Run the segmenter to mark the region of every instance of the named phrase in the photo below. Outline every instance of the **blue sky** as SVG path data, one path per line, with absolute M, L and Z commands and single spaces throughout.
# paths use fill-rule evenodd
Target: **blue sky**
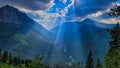
M 89 18 L 96 21 L 103 23 L 112 24 L 112 23 L 116 23 L 118 20 L 119 22 L 118 18 L 109 17 L 107 14 L 107 11 L 108 13 L 110 7 L 113 7 L 116 2 L 115 1 L 117 0 L 0 0 L 0 7 L 6 5 L 6 4 L 10 4 L 11 5 L 28 14 L 29 18 L 30 17 L 42 25 L 47 29 L 49 30 L 60 24 L 60 22 L 67 22 L 82 21 L 87 18 Z M 117 2 L 119 2 L 118 0 Z

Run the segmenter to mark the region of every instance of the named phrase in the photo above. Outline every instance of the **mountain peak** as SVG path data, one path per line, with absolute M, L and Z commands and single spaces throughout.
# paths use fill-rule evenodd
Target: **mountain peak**
M 10 12 L 11 11 L 13 13 L 20 11 L 16 8 L 8 4 L 6 5 L 1 7 L 0 10 L 1 11 Z
M 11 28 L 18 28 L 18 29 L 22 27 L 23 25 L 27 25 L 32 23 L 35 22 L 24 13 L 20 11 L 16 8 L 13 8 L 15 7 L 8 5 L 6 5 L 0 8 L 0 24 L 3 24 L 5 26 L 9 26 Z
M 4 6 L 2 7 L 12 7 L 8 4 Z
M 8 4 L 6 5 L 1 7 L 0 9 L 17 9 L 12 6 Z
M 0 8 L 0 21 L 9 22 L 10 22 L 20 21 L 20 19 L 25 19 L 27 17 L 28 19 L 28 16 L 24 13 L 20 11 L 16 8 L 8 4 Z

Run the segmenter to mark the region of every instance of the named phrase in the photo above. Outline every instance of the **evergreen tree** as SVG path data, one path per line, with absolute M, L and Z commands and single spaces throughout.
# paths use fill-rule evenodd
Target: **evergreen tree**
M 105 58 L 105 67 L 108 68 L 120 68 L 120 48 L 115 48 L 117 49 L 111 49 L 107 52 L 109 53 L 106 53 Z
M 19 64 L 21 64 L 21 60 L 19 55 L 17 58 L 18 65 Z
M 92 50 L 90 50 L 89 53 L 86 64 L 86 68 L 94 68 L 94 61 L 93 57 Z
M 57 64 L 56 67 L 57 68 L 61 68 L 61 66 Z
M 120 28 L 119 23 L 117 24 L 116 25 L 114 28 L 108 30 L 108 31 L 110 34 L 111 38 L 109 39 L 111 39 L 109 43 L 110 47 L 109 51 L 108 52 L 107 54 L 106 52 L 105 59 L 105 67 L 108 68 L 120 68 Z
M 116 17 L 120 16 L 120 5 L 115 4 L 117 5 L 113 8 L 112 7 L 110 13 L 107 14 L 111 16 L 116 16 Z
M 80 66 L 80 62 L 76 62 L 78 63 L 73 63 L 72 66 L 72 68 L 82 68 Z
M 111 38 L 109 39 L 111 39 L 109 43 L 110 47 L 109 51 L 108 52 L 107 54 L 106 52 L 105 59 L 105 67 L 108 68 L 120 68 L 120 28 L 119 23 L 117 24 L 116 25 L 114 28 L 110 29 L 108 29 L 108 31 L 110 34 Z M 108 14 L 111 16 L 118 16 L 116 17 L 120 16 L 120 5 L 117 5 L 113 8 L 111 8 L 111 12 Z
M 33 68 L 42 68 L 43 63 L 42 65 L 42 59 L 44 58 L 40 57 L 35 57 L 33 61 L 31 62 L 30 66 Z
M 96 68 L 103 68 L 102 66 L 102 62 L 101 64 L 100 59 L 97 59 L 97 63 Z
M 1 47 L 0 50 L 0 62 L 2 57 Z
M 18 59 L 16 55 L 13 59 L 13 63 L 16 65 L 18 65 Z
M 72 65 L 72 68 L 75 68 L 76 66 L 76 64 L 74 62 Z
M 28 59 L 25 60 L 25 64 L 28 68 L 32 62 L 32 60 Z
M 22 64 L 25 64 L 25 60 L 23 58 L 21 61 Z
M 8 58 L 8 52 L 6 51 L 4 51 L 2 59 L 3 63 L 4 61 L 5 63 Z
M 76 68 L 80 68 L 80 62 L 78 62 L 76 66 Z
M 9 59 L 9 64 L 12 64 L 12 57 L 10 52 Z
M 0 49 L 0 59 L 2 57 L 1 48 Z
M 110 46 L 111 49 L 120 47 L 120 27 L 118 22 L 115 27 L 111 29 L 108 29 L 109 34 L 110 32 L 111 39 L 110 37 L 111 41 L 109 42 Z

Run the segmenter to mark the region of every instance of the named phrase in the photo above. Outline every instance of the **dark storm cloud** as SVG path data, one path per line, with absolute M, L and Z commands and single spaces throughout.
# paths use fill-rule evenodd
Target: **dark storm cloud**
M 114 0 L 75 0 L 78 2 L 75 2 L 76 11 L 76 15 L 81 16 L 85 16 L 89 14 L 94 13 L 98 11 L 105 10 L 106 8 L 106 11 L 109 6 L 110 5 L 114 2 L 116 1 Z
M 51 1 L 53 0 L 0 0 L 0 6 L 2 6 L 8 4 L 18 7 L 24 8 L 30 10 L 44 10 L 50 7 L 50 5 L 52 5 Z

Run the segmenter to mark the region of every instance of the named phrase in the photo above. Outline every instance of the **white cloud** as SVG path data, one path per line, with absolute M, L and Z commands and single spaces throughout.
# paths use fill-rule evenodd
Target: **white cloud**
M 64 17 L 63 20 L 63 22 L 80 22 L 84 20 L 84 18 L 80 17 L 73 17 L 67 16 L 69 17 Z
M 27 0 L 0 0 L 0 7 L 6 5 L 7 4 L 17 7 L 19 7 L 30 10 L 45 10 L 52 7 L 54 4 L 54 0 L 29 0 L 31 1 Z
M 27 14 L 29 14 L 33 16 L 32 18 L 30 15 L 31 18 L 40 24 L 44 27 L 49 30 L 49 29 L 53 28 L 56 24 L 56 19 L 57 17 L 61 17 L 62 16 L 57 13 L 49 13 L 44 11 L 38 10 L 40 11 L 35 11 L 22 8 L 19 7 L 19 10 L 26 13 Z M 59 24 L 59 23 L 58 22 L 58 24 Z
M 101 16 L 105 13 L 109 11 L 108 9 L 104 11 L 98 11 L 95 13 L 90 14 L 84 17 L 85 18 L 78 17 L 74 17 L 76 16 L 72 17 L 70 16 L 66 17 L 67 12 L 68 14 L 69 7 L 70 9 L 72 5 L 74 5 L 75 0 L 59 0 L 65 4 L 68 2 L 69 2 L 69 4 L 63 8 L 59 8 L 58 6 L 57 11 L 58 12 L 53 13 L 45 12 L 51 10 L 49 9 L 48 9 L 44 11 L 39 10 L 39 11 L 28 10 L 23 8 L 20 8 L 20 10 L 25 12 L 28 13 L 29 13 L 35 16 L 38 16 L 38 18 L 33 18 L 34 20 L 41 24 L 47 29 L 49 30 L 50 29 L 60 24 L 58 21 L 59 18 L 59 22 L 61 20 L 63 22 L 80 22 L 86 19 L 87 18 L 89 18 L 96 21 L 103 23 L 110 24 L 118 22 L 120 20 L 112 18 L 106 19 L 101 18 Z M 55 5 L 54 3 L 53 5 Z
M 98 12 L 85 16 L 88 18 L 96 18 L 102 16 L 102 14 L 105 12 L 99 11 Z
M 119 19 L 115 17 L 116 18 L 110 18 L 112 17 L 108 18 L 103 18 L 101 17 L 103 14 L 108 12 L 109 10 L 110 9 L 103 11 L 99 11 L 97 12 L 86 16 L 85 19 L 88 18 L 89 18 L 98 22 L 108 24 L 115 24 L 119 22 L 120 20 Z
M 70 2 L 68 5 L 61 9 L 62 8 L 57 8 L 58 13 L 63 16 L 67 16 L 65 15 L 67 14 L 70 7 L 74 5 L 75 0 L 65 0 L 65 3 L 66 2 Z M 64 0 L 62 0 L 64 4 L 65 4 L 64 1 Z
M 30 10 L 23 8 L 19 7 L 20 10 L 28 14 L 31 14 L 38 17 L 39 18 L 33 18 L 33 19 L 42 25 L 47 29 L 49 30 L 49 29 L 53 28 L 53 27 L 58 25 L 60 23 L 56 22 L 58 21 L 58 19 L 62 21 L 63 22 L 72 21 L 76 21 L 80 19 L 77 17 L 75 18 L 74 16 L 74 20 L 72 17 L 71 20 L 63 19 L 64 17 L 65 19 L 66 14 L 67 14 L 70 7 L 74 4 L 74 0 L 61 0 L 61 3 L 62 1 L 65 5 L 68 1 L 69 4 L 63 8 L 59 8 L 58 6 L 57 11 L 58 12 L 52 13 L 51 13 L 48 11 L 52 8 L 50 8 L 44 11 L 39 10 L 37 11 Z M 50 1 L 53 2 L 52 0 Z M 53 5 L 55 5 L 54 3 Z
M 67 0 L 59 0 L 65 4 L 67 3 Z
M 96 21 L 107 24 L 115 24 L 119 22 L 120 20 L 115 18 L 110 18 L 108 19 L 95 19 L 95 21 Z

